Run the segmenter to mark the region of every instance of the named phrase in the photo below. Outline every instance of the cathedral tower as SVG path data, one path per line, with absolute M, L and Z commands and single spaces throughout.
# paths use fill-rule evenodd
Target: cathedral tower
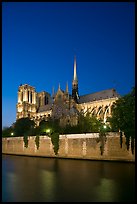
M 18 91 L 18 101 L 16 106 L 17 110 L 17 112 L 16 119 L 28 117 L 32 117 L 36 111 L 36 93 L 35 88 L 27 84 L 23 85 L 20 85 Z
M 78 90 L 78 82 L 76 70 L 76 56 L 74 59 L 74 74 L 72 84 L 72 98 L 76 101 L 74 102 L 78 102 L 79 97 Z

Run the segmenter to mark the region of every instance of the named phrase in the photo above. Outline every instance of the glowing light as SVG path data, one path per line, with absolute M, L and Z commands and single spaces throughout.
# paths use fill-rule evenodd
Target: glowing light
M 105 130 L 107 127 L 106 125 L 103 126 Z
M 51 130 L 50 129 L 46 129 L 46 133 L 50 133 Z
M 12 136 L 15 134 L 12 132 L 11 135 Z

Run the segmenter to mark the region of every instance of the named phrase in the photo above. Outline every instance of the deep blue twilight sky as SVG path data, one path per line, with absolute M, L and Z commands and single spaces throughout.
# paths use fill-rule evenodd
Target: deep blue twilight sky
M 28 84 L 35 87 L 37 92 L 46 91 L 52 94 L 52 86 L 57 91 L 59 82 L 62 90 L 65 89 L 67 80 L 69 87 L 69 92 L 71 93 L 73 73 L 73 69 L 74 55 L 76 55 L 77 63 L 77 72 L 79 87 L 79 94 L 82 95 L 92 93 L 111 88 L 115 88 L 120 95 L 124 95 L 130 92 L 135 82 L 135 2 L 122 2 L 67 2 L 3 2 L 2 5 L 2 126 L 10 126 L 16 119 L 16 114 L 17 92 L 20 84 Z

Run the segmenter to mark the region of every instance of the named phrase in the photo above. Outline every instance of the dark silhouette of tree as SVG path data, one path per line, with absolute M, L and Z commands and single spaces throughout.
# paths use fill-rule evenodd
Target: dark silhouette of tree
M 22 118 L 17 120 L 14 125 L 14 128 L 15 136 L 32 135 L 31 134 L 33 131 L 35 124 L 35 122 L 29 118 L 27 116 L 26 118 Z
M 12 126 L 8 127 L 3 128 L 2 133 L 2 137 L 5 137 L 14 136 L 14 131 Z M 13 135 L 10 134 L 13 132 Z
M 135 131 L 135 87 L 133 87 L 131 92 L 128 94 L 120 98 L 113 104 L 112 109 L 112 117 L 110 118 L 109 119 L 111 127 L 113 131 L 117 131 L 124 132 L 124 134 L 126 138 L 127 149 L 129 149 L 129 142 L 131 138 L 131 142 L 132 152 L 134 151 L 134 147 Z

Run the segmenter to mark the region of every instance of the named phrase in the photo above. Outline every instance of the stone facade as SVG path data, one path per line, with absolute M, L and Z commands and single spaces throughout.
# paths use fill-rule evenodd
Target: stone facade
M 39 149 L 36 148 L 35 140 L 35 136 L 31 136 L 29 137 L 28 148 L 24 147 L 24 144 L 23 137 L 3 138 L 2 139 L 2 153 L 9 154 L 21 155 L 36 156 L 50 157 L 67 158 L 83 159 L 98 160 L 102 160 L 123 161 L 130 161 L 135 162 L 135 154 L 136 153 L 132 154 L 131 149 L 131 144 L 129 150 L 127 150 L 125 137 L 123 135 L 123 139 L 122 148 L 120 146 L 120 140 L 119 133 L 110 133 L 112 132 L 108 133 L 106 137 L 106 141 L 104 145 L 104 151 L 102 155 L 100 149 L 101 143 L 99 140 L 99 133 L 76 134 L 64 135 L 60 135 L 59 144 L 59 149 L 57 157 L 54 152 L 53 147 L 51 140 L 48 136 L 40 136 L 40 140 Z
M 79 96 L 78 85 L 78 80 L 76 70 L 76 58 L 74 61 L 74 74 L 72 84 L 72 94 L 69 93 L 68 88 L 68 83 L 65 91 L 61 90 L 60 84 L 56 93 L 53 92 L 51 97 L 50 93 L 43 91 L 38 93 L 35 88 L 27 84 L 20 85 L 18 91 L 18 101 L 16 107 L 17 111 L 16 115 L 16 119 L 28 117 L 36 122 L 38 126 L 41 120 L 48 120 L 49 118 L 53 118 L 59 119 L 62 126 L 68 124 L 72 126 L 77 124 L 78 114 L 81 112 L 85 114 L 89 111 L 91 115 L 94 115 L 101 119 L 105 122 L 107 121 L 107 117 L 111 116 L 111 108 L 113 104 L 120 96 L 115 89 L 110 89 L 90 94 Z

